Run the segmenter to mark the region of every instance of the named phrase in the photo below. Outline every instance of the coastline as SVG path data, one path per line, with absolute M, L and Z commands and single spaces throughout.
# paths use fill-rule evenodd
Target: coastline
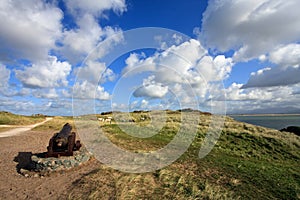
M 289 126 L 300 126 L 300 115 L 298 114 L 256 114 L 248 115 L 244 114 L 246 115 L 229 115 L 229 117 L 233 118 L 233 119 L 238 121 L 247 123 L 252 124 L 257 126 L 261 126 L 278 130 L 280 130 Z
M 300 116 L 300 114 L 228 114 L 228 116 Z

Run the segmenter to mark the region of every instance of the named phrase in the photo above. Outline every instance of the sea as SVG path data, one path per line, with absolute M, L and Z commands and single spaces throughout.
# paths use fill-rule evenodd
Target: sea
M 238 121 L 245 122 L 251 124 L 279 130 L 289 126 L 299 126 L 300 128 L 300 115 L 229 115 L 229 116 Z

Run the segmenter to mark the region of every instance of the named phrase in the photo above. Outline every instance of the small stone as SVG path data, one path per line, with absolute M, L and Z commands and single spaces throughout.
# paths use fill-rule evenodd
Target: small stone
M 63 167 L 65 166 L 61 165 L 57 168 L 57 171 L 62 170 L 65 168 Z
M 29 174 L 24 174 L 25 177 L 29 177 Z
M 64 160 L 63 163 L 63 164 L 67 169 L 70 165 L 70 162 L 68 160 Z
M 80 162 L 81 158 L 81 155 L 76 155 L 75 157 L 75 161 L 76 160 Z
M 70 163 L 72 167 L 75 166 L 76 163 L 75 160 L 70 160 Z
M 48 171 L 52 171 L 52 168 L 48 167 L 45 169 Z
M 86 155 L 83 156 L 81 161 L 84 162 L 88 161 L 90 158 L 90 156 Z
M 20 173 L 24 175 L 24 174 L 28 171 L 22 168 L 20 169 Z
M 32 177 L 37 178 L 39 177 L 39 174 L 33 174 L 35 175 Z
M 39 160 L 37 156 L 33 155 L 32 157 L 31 155 L 31 160 L 34 161 L 38 161 Z

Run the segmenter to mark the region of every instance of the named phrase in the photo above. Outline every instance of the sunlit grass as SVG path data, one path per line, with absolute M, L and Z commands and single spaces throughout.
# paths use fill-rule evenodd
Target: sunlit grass
M 97 170 L 84 176 L 79 180 L 75 181 L 73 186 L 70 190 L 67 198 L 72 199 L 171 199 L 298 199 L 300 195 L 300 171 L 299 167 L 300 155 L 300 137 L 291 133 L 287 133 L 235 121 L 227 117 L 220 136 L 212 151 L 203 159 L 198 159 L 198 154 L 213 118 L 209 115 L 198 114 L 199 119 L 196 125 L 196 135 L 188 150 L 174 163 L 162 169 L 152 172 L 141 174 L 128 174 L 102 166 Z M 131 117 L 134 119 L 135 128 L 128 122 L 117 122 L 113 119 L 112 124 L 96 121 L 95 115 L 92 120 L 87 116 L 74 121 L 73 117 L 56 117 L 52 120 L 34 129 L 34 131 L 59 131 L 65 123 L 70 123 L 73 127 L 73 131 L 77 131 L 78 126 L 88 131 L 93 127 L 100 130 L 115 144 L 121 148 L 134 152 L 144 152 L 155 151 L 162 148 L 172 141 L 182 126 L 183 119 L 180 112 L 168 112 L 163 125 L 159 130 L 151 124 L 149 113 L 132 113 Z M 137 127 L 147 128 L 145 134 L 152 131 L 157 133 L 150 137 L 140 138 L 127 134 L 131 131 L 138 131 Z M 187 135 L 191 129 L 184 127 L 184 131 Z M 196 115 L 188 115 L 194 125 L 195 120 L 191 119 Z M 114 115 L 101 115 L 102 118 Z
M 75 127 L 73 117 L 53 117 L 53 119 L 41 125 L 34 128 L 33 130 L 38 131 L 55 130 L 60 130 L 63 126 L 63 125 L 67 123 L 71 124 L 72 128 L 73 128 L 72 131 L 75 131 Z
M 199 150 L 203 142 L 212 119 L 211 116 L 201 114 L 197 129 L 197 133 L 189 149 L 175 162 L 169 166 L 151 173 L 137 174 L 124 173 L 104 166 L 90 174 L 84 176 L 79 180 L 75 182 L 69 193 L 68 199 L 186 199 L 298 199 L 300 195 L 300 171 L 299 167 L 300 155 L 300 137 L 288 133 L 284 133 L 274 130 L 234 121 L 233 119 L 227 118 L 220 137 L 212 151 L 203 159 L 198 158 Z M 137 138 L 129 135 L 121 129 L 115 122 L 111 124 L 99 123 L 101 129 L 110 140 L 120 147 L 134 152 L 153 151 L 163 147 L 171 141 L 177 133 L 182 121 L 180 112 L 169 112 L 167 116 L 167 122 L 157 134 L 148 138 Z M 136 125 L 149 126 L 149 121 L 137 121 L 145 113 L 135 113 L 131 116 L 136 120 Z
M 0 112 L 0 125 L 28 125 L 40 122 L 46 119 L 45 118 L 44 116 L 29 116 L 17 115 L 7 112 Z

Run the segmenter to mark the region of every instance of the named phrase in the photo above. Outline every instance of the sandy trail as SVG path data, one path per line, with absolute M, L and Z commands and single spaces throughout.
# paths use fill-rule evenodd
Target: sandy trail
M 21 126 L 3 125 L 0 126 L 1 127 L 16 127 L 14 128 L 13 129 L 2 132 L 0 132 L 0 137 L 8 137 L 12 136 L 17 135 L 30 130 L 38 126 L 43 124 L 48 121 L 52 120 L 54 118 L 48 117 L 42 122 L 31 125 Z

